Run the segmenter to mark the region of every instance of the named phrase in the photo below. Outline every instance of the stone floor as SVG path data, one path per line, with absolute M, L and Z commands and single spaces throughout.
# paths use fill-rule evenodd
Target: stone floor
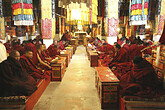
M 95 79 L 94 73 L 95 75 L 95 69 L 90 67 L 90 63 L 88 60 L 85 48 L 84 46 L 79 46 L 76 51 L 76 52 L 73 56 L 68 68 L 67 69 L 66 71 L 63 79 L 62 82 L 51 82 L 41 97 L 36 105 L 35 104 L 34 110 L 101 110 L 100 102 L 98 96 L 97 91 L 95 87 Z

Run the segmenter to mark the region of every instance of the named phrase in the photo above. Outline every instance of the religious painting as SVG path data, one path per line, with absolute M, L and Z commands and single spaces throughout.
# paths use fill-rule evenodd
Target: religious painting
M 43 21 L 42 19 L 42 35 L 43 39 L 51 39 L 52 37 L 52 20 L 47 18 L 46 17 Z
M 115 19 L 113 16 L 112 18 L 108 18 L 108 35 L 112 37 L 113 35 L 113 37 L 116 36 L 117 36 L 117 31 L 118 19 Z

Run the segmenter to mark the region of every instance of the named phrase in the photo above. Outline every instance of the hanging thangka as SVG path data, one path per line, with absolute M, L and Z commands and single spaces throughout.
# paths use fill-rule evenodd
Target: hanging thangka
M 129 9 L 131 25 L 143 25 L 147 24 L 148 17 L 149 5 L 149 0 L 130 0 L 130 8 Z
M 33 25 L 33 9 L 32 0 L 12 0 L 12 4 L 13 14 L 14 25 Z

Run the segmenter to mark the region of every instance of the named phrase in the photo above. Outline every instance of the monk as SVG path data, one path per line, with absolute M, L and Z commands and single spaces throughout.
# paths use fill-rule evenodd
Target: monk
M 104 59 L 104 56 L 105 58 L 108 54 L 111 58 L 112 57 L 114 56 L 113 52 L 114 54 L 114 47 L 112 45 L 105 43 L 103 43 L 103 45 L 100 50 L 102 52 L 99 56 L 100 59 Z
M 68 36 L 68 31 L 65 31 L 65 32 L 61 38 L 61 40 L 66 41 L 70 41 L 69 34 Z
M 121 92 L 122 95 L 133 95 L 137 96 L 150 98 L 155 97 L 160 95 L 160 90 L 162 90 L 162 86 L 163 87 L 157 76 L 153 67 L 148 61 L 139 56 L 135 56 L 133 60 L 133 67 L 131 71 L 124 75 L 120 78 L 120 85 L 122 89 Z
M 45 69 L 48 70 L 46 69 L 51 69 L 50 63 L 46 61 L 43 55 L 41 54 L 43 50 L 43 45 L 40 44 L 36 46 L 37 50 L 37 52 L 35 52 L 33 58 L 34 64 L 39 65 L 40 65 L 41 68 L 45 70 Z
M 47 72 L 38 67 L 34 64 L 32 59 L 33 55 L 33 52 L 30 50 L 25 51 L 25 53 L 22 57 L 21 55 L 20 62 L 20 63 L 25 71 L 30 74 L 33 78 L 37 80 L 38 79 L 48 78 L 47 77 L 49 76 L 45 73 Z
M 129 49 L 128 52 L 129 57 L 129 61 L 132 61 L 135 56 L 142 56 L 142 54 L 141 50 L 145 48 L 147 46 L 141 45 L 144 43 L 140 42 L 135 43 L 137 44 L 132 44 Z M 147 50 L 143 51 L 143 53 L 148 54 L 152 54 L 152 50 L 150 49 L 145 49 Z
M 36 47 L 30 40 L 28 41 L 27 42 L 24 47 L 25 50 L 29 50 L 33 51 L 33 53 L 37 51 Z
M 50 62 L 52 59 L 49 55 L 49 51 L 46 49 L 46 45 L 44 43 L 43 46 L 43 51 L 41 53 L 46 61 Z
M 59 42 L 59 50 L 65 50 L 65 44 L 66 42 L 62 40 Z
M 56 57 L 58 55 L 60 55 L 60 52 L 57 45 L 58 45 L 57 42 L 58 41 L 54 41 L 52 45 L 49 46 L 47 50 L 49 53 L 50 57 L 52 57 L 52 59 Z
M 28 96 L 32 94 L 37 88 L 36 86 L 36 82 L 33 77 L 32 77 L 29 75 L 24 71 L 19 63 L 20 55 L 18 51 L 14 50 L 10 52 L 9 56 L 6 60 L 1 63 L 0 64 L 0 85 L 1 89 L 0 92 L 0 96 L 19 96 L 23 95 Z
M 19 43 L 20 42 L 13 42 L 12 47 L 13 45 L 12 49 L 15 50 L 19 51 L 20 55 L 22 56 L 24 54 L 25 50 Z
M 127 52 L 124 48 L 120 48 L 122 47 L 118 44 L 117 43 L 114 47 L 115 51 L 114 55 L 109 63 L 109 66 L 112 70 L 113 66 L 115 68 L 117 64 L 125 62 L 129 61 L 128 60 L 128 56 Z

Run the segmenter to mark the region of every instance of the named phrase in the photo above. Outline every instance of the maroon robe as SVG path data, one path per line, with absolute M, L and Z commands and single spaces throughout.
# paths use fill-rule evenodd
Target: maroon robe
M 112 68 L 114 66 L 116 66 L 120 63 L 128 62 L 128 56 L 127 51 L 123 48 L 122 48 L 117 52 L 116 56 L 115 54 L 112 60 L 112 61 L 109 62 L 109 67 Z
M 152 97 L 156 97 L 160 95 L 160 90 L 162 90 L 162 86 L 159 80 L 158 79 L 157 74 L 156 74 L 154 69 L 152 65 L 147 60 L 143 59 L 144 60 L 139 63 L 134 65 L 131 71 L 124 75 L 120 78 L 120 85 L 122 89 L 121 92 L 122 95 L 133 95 L 138 96 L 151 98 Z
M 23 55 L 25 53 L 25 49 L 20 45 L 18 44 L 16 45 L 11 49 L 16 50 L 21 54 L 19 55 Z
M 141 50 L 145 48 L 147 46 L 143 46 L 139 45 L 141 46 L 137 46 L 137 44 L 132 44 L 134 45 L 131 45 L 128 51 L 129 59 L 129 61 L 132 61 L 135 56 L 142 56 L 142 54 Z M 145 49 L 147 50 L 143 51 L 143 53 L 148 54 L 152 54 L 152 49 L 151 48 L 149 49 Z
M 23 95 L 28 96 L 32 94 L 37 88 L 36 85 L 36 81 L 29 75 L 24 71 L 23 70 L 21 66 L 18 61 L 13 58 L 9 56 L 6 60 L 1 63 L 0 64 L 0 85 L 1 89 L 0 92 L 0 96 L 19 96 Z
M 59 44 L 60 45 L 59 49 L 61 50 L 65 50 L 65 46 L 63 45 L 63 41 L 60 41 Z
M 32 60 L 24 55 L 22 57 L 21 55 L 20 62 L 20 63 L 25 71 L 30 74 L 33 78 L 37 79 L 41 79 L 46 78 L 46 74 L 44 74 L 41 70 L 37 69 L 36 65 L 34 64 Z
M 56 49 L 55 49 L 53 44 L 49 46 L 47 50 L 49 53 L 50 57 L 54 58 L 58 55 L 60 55 L 60 53 L 56 51 L 58 50 Z

